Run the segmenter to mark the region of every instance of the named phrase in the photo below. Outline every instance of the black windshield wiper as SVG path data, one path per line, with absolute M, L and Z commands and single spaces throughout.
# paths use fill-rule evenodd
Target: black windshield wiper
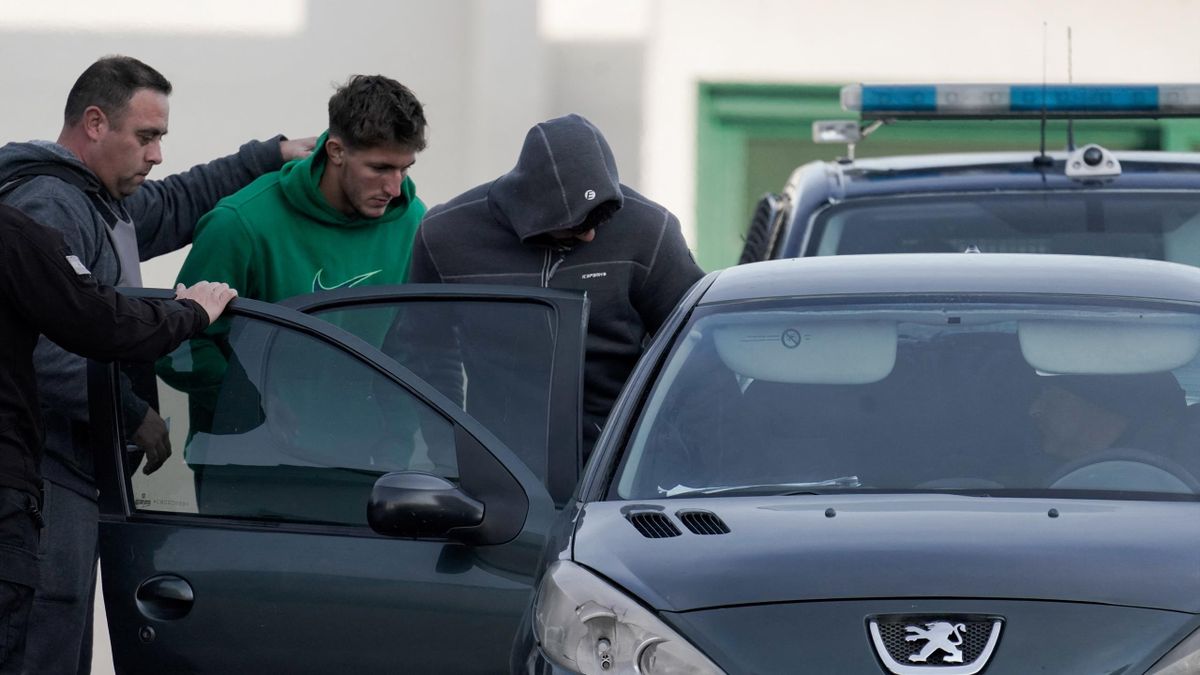
M 679 485 L 669 489 L 658 487 L 659 493 L 668 498 L 694 496 L 736 495 L 757 494 L 780 494 L 787 495 L 810 494 L 820 494 L 823 488 L 856 488 L 862 486 L 857 476 L 845 476 L 819 481 L 738 485 L 697 487 Z

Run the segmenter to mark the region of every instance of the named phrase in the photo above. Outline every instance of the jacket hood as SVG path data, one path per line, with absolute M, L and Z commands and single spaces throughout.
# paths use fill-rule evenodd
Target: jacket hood
M 494 182 L 489 191 L 488 199 L 493 215 L 510 226 L 523 243 L 552 231 L 579 227 L 590 216 L 602 221 L 601 214 L 610 215 L 624 203 L 612 150 L 599 130 L 582 116 L 572 114 L 537 124 L 528 132 L 516 166 Z
M 279 182 L 285 198 L 291 206 L 313 220 L 326 225 L 341 227 L 354 227 L 392 222 L 403 218 L 415 200 L 415 184 L 407 176 L 401 184 L 401 194 L 390 203 L 384 214 L 376 218 L 364 218 L 360 216 L 344 214 L 330 205 L 319 189 L 319 183 L 325 169 L 327 158 L 325 147 L 328 136 L 327 130 L 318 138 L 314 151 L 307 157 L 289 162 L 281 168 Z
M 13 142 L 0 147 L 0 186 L 22 175 L 33 174 L 45 174 L 58 175 L 64 172 L 77 174 L 88 187 L 103 191 L 102 186 L 97 176 L 81 162 L 81 160 L 65 147 L 49 141 L 32 141 L 28 142 Z

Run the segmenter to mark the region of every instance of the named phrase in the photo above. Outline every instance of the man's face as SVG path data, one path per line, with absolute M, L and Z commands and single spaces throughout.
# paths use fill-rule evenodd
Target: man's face
M 99 178 L 104 186 L 114 197 L 123 198 L 133 194 L 142 185 L 151 169 L 162 162 L 161 140 L 168 130 L 169 105 L 167 95 L 148 89 L 140 89 L 135 92 L 124 110 L 110 114 L 104 111 L 105 116 L 96 129 L 96 146 L 85 160 L 88 166 Z
M 367 148 L 350 148 L 332 139 L 328 145 L 329 161 L 339 167 L 338 186 L 341 193 L 340 206 L 346 213 L 350 210 L 365 218 L 376 218 L 382 216 L 390 202 L 401 194 L 401 186 L 409 170 L 415 162 L 416 152 L 397 144 L 388 144 Z
M 552 231 L 547 234 L 557 240 L 569 240 L 573 239 L 583 242 L 589 242 L 595 239 L 595 228 L 593 227 L 581 231 L 570 229 Z
M 619 209 L 619 203 L 613 200 L 596 205 L 588 212 L 583 221 L 574 227 L 548 232 L 549 236 L 558 241 L 575 240 L 586 243 L 594 240 L 597 228 L 612 218 L 614 213 Z
M 1045 384 L 1030 406 L 1029 414 L 1042 438 L 1042 449 L 1045 453 L 1062 458 L 1073 458 L 1108 447 L 1125 428 L 1126 422 L 1123 418 L 1060 386 Z

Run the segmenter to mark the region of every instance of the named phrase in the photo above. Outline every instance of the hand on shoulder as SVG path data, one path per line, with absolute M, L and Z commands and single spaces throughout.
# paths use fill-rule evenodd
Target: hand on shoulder
M 289 139 L 280 141 L 280 149 L 283 161 L 286 162 L 307 157 L 314 150 L 317 138 L 316 136 L 312 136 L 298 139 Z

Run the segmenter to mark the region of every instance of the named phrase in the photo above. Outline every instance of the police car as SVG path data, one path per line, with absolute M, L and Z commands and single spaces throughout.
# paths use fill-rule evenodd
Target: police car
M 1066 151 L 1046 151 L 1044 123 L 1041 138 L 1031 137 L 1029 151 L 953 154 L 854 159 L 855 148 L 872 133 L 908 120 L 985 119 L 1085 120 L 1127 118 L 1195 117 L 1200 111 L 1200 85 L 852 85 L 841 90 L 842 108 L 859 114 L 860 120 L 815 122 L 813 141 L 848 144 L 848 154 L 840 160 L 811 162 L 795 169 L 781 192 L 762 197 L 749 227 L 740 263 L 777 258 L 893 252 L 999 252 L 1087 254 L 1158 259 L 1200 266 L 1200 153 L 1139 151 L 1121 152 L 1069 139 Z

